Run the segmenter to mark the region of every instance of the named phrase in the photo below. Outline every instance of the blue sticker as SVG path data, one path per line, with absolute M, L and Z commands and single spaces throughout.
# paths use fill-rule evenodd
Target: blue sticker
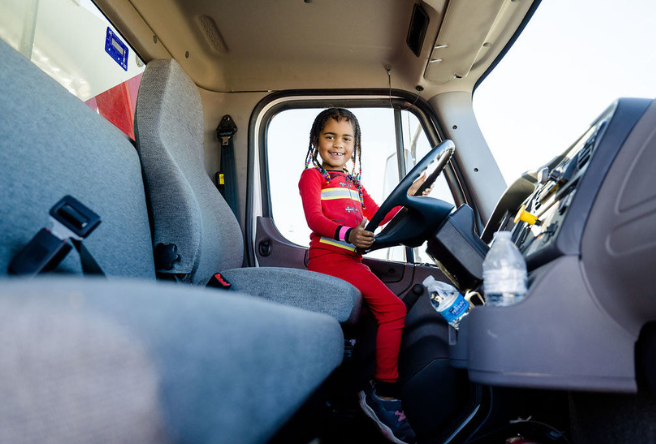
M 114 32 L 109 27 L 107 28 L 105 50 L 126 72 L 128 69 L 128 60 L 129 50 L 126 44 L 121 41 L 118 35 Z

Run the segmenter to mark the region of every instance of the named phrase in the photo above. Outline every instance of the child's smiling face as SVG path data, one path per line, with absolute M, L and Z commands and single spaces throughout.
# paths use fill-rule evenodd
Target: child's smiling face
M 342 171 L 344 166 L 353 155 L 355 134 L 354 128 L 351 122 L 343 118 L 338 121 L 330 118 L 319 135 L 318 146 L 318 150 L 323 162 L 323 168 L 327 170 L 335 170 Z

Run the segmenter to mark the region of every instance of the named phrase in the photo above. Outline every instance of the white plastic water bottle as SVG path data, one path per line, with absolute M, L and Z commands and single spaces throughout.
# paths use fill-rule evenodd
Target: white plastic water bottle
M 429 292 L 430 301 L 436 311 L 441 314 L 448 323 L 457 330 L 463 317 L 467 315 L 470 311 L 471 307 L 468 301 L 460 294 L 456 288 L 444 282 L 438 281 L 433 276 L 429 276 L 422 282 Z
M 486 304 L 497 306 L 507 306 L 522 301 L 527 290 L 527 269 L 525 260 L 511 239 L 511 233 L 507 231 L 495 232 L 492 245 L 483 262 L 483 281 Z

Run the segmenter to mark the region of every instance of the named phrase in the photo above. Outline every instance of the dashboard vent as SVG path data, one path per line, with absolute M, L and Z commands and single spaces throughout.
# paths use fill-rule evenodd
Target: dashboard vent
M 581 150 L 577 156 L 577 167 L 579 171 L 586 165 L 589 160 L 591 156 L 595 141 L 595 137 L 589 139 Z

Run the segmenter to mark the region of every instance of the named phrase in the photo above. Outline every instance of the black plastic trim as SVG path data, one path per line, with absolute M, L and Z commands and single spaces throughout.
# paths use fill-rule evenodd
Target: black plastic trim
M 602 139 L 597 146 L 586 171 L 581 179 L 564 221 L 556 243 L 557 248 L 565 254 L 579 254 L 583 232 L 589 215 L 602 183 L 612 164 L 627 138 L 652 101 L 648 99 L 619 99 L 613 115 L 604 132 L 597 137 Z M 580 216 L 575 218 L 570 217 L 573 215 Z M 576 243 L 570 241 L 576 239 Z
M 420 4 L 414 3 L 413 10 L 406 40 L 406 42 L 410 50 L 418 57 L 420 56 L 429 23 L 429 17 L 424 8 Z

